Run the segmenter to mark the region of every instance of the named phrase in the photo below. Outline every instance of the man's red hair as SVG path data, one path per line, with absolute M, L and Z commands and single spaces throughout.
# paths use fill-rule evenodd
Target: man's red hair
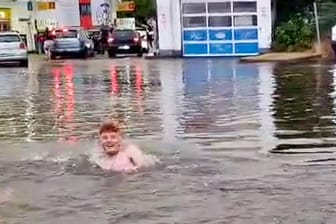
M 119 127 L 118 123 L 111 121 L 107 121 L 109 122 L 104 122 L 101 126 L 99 130 L 99 134 L 101 134 L 107 132 L 111 132 L 120 133 L 121 131 L 120 127 Z

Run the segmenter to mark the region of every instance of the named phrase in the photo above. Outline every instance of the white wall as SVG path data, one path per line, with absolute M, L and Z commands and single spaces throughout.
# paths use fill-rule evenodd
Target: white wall
M 79 4 L 77 0 L 57 0 L 56 2 L 56 6 L 55 10 L 51 10 L 39 11 L 32 12 L 32 19 L 37 19 L 39 24 L 40 22 L 39 28 L 43 29 L 49 24 L 52 26 L 80 26 Z
M 23 33 L 26 33 L 27 26 L 27 22 L 19 22 L 19 18 L 29 18 L 29 13 L 27 9 L 27 3 L 19 1 L 17 2 L 8 1 L 0 0 L 0 8 L 11 8 L 11 17 L 12 15 L 11 22 L 11 26 L 12 30 L 16 30 Z
M 180 0 L 173 0 L 171 1 L 172 27 L 172 42 L 173 50 L 177 51 L 181 51 L 182 42 L 181 27 L 181 13 Z
M 173 53 L 172 51 L 181 51 L 181 32 L 180 9 L 180 4 L 179 0 L 157 0 L 157 18 L 159 33 L 159 42 L 160 54 L 168 54 Z
M 38 24 L 38 28 L 40 29 L 44 29 L 48 26 L 49 27 L 50 22 L 55 23 L 57 27 L 58 26 L 57 19 L 57 15 L 56 10 L 48 10 L 44 11 L 39 11 L 33 16 L 32 17 L 33 20 L 36 19 Z
M 262 49 L 268 49 L 271 47 L 272 37 L 272 25 L 271 6 L 271 0 L 258 0 L 258 8 L 257 10 L 259 15 L 258 18 L 259 30 L 260 28 L 259 37 L 259 48 Z
M 77 0 L 57 0 L 56 3 L 56 7 L 55 12 L 56 20 L 59 24 L 61 26 L 80 26 L 80 22 L 79 5 L 79 1 Z

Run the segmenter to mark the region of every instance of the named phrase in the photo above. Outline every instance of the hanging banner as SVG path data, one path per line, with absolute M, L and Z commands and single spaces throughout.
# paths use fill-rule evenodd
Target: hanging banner
M 108 25 L 112 24 L 112 9 L 113 11 L 112 1 L 110 0 L 91 0 L 91 5 L 92 21 L 93 26 Z

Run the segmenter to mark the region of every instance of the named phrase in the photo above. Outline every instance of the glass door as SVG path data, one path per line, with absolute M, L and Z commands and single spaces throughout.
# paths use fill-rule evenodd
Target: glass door
M 204 56 L 208 55 L 208 34 L 207 27 L 206 6 L 206 2 L 201 0 L 184 0 L 182 3 L 182 29 L 183 51 L 183 56 Z

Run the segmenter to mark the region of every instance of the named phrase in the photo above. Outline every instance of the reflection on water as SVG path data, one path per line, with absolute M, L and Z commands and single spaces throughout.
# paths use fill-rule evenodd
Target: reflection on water
M 335 134 L 334 91 L 334 73 L 329 65 L 317 65 L 313 66 L 305 64 L 300 65 L 284 65 L 275 69 L 274 74 L 276 82 L 275 89 L 273 97 L 274 101 L 273 109 L 274 113 L 274 121 L 276 128 L 275 136 L 279 139 L 279 143 L 273 152 L 300 153 L 309 153 L 314 152 L 318 153 L 325 152 L 333 152 L 335 144 Z
M 27 74 L 17 73 L 16 69 L 8 69 L 1 75 L 0 106 L 1 114 L 0 139 L 11 142 L 24 141 L 64 141 L 75 142 L 94 137 L 97 126 L 103 120 L 110 117 L 117 118 L 125 124 L 126 133 L 134 137 L 174 141 L 181 139 L 198 144 L 205 149 L 230 152 L 252 151 L 297 153 L 310 152 L 314 146 L 314 152 L 329 152 L 334 145 L 335 125 L 334 86 L 334 71 L 332 66 L 323 64 L 307 65 L 240 64 L 233 60 L 219 60 L 188 59 L 190 60 L 156 61 L 126 60 L 102 64 L 98 61 L 90 61 L 91 66 L 74 60 L 57 64 L 40 66 L 37 71 L 32 71 Z
M 90 71 L 90 66 L 80 65 L 73 61 L 42 67 L 36 73 L 21 77 L 22 80 L 27 79 L 34 83 L 28 86 L 22 81 L 13 86 L 14 93 L 8 98 L 6 107 L 16 111 L 20 108 L 27 108 L 29 104 L 31 115 L 23 120 L 21 112 L 17 116 L 13 116 L 11 111 L 2 111 L 10 117 L 5 122 L 13 121 L 12 128 L 16 128 L 21 131 L 12 132 L 7 128 L 3 128 L 2 140 L 15 141 L 27 140 L 32 141 L 52 141 L 56 139 L 60 141 L 76 141 L 93 137 L 98 124 L 103 120 L 109 117 L 114 117 L 125 123 L 127 133 L 135 137 L 157 138 L 169 141 L 179 139 L 187 139 L 213 149 L 257 148 L 259 139 L 259 110 L 258 105 L 259 99 L 260 67 L 252 64 L 239 64 L 235 61 L 221 61 L 188 60 L 184 61 L 136 62 L 113 63 L 101 66 L 97 71 Z M 29 103 L 24 101 L 27 90 Z M 34 93 L 30 93 L 32 88 L 38 89 Z M 22 125 L 29 122 L 29 132 L 27 125 Z M 4 122 L 2 127 L 8 127 Z M 241 141 L 238 146 L 235 141 Z

